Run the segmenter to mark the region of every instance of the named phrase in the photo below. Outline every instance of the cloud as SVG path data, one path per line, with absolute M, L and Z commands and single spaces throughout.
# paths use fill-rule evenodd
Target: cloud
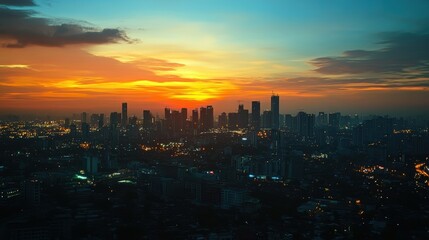
M 34 0 L 0 0 L 0 5 L 18 6 L 33 6 L 37 5 L 32 1 Z
M 14 48 L 21 48 L 30 45 L 36 45 L 52 47 L 59 47 L 74 44 L 96 44 L 113 43 L 121 41 L 130 42 L 132 41 L 126 36 L 125 32 L 118 29 L 107 28 L 99 30 L 92 27 L 88 27 L 78 24 L 53 24 L 50 19 L 34 17 L 36 12 L 29 10 L 24 10 L 12 9 L 5 7 L 0 7 L 0 39 L 3 43 L 3 47 Z M 27 1 L 17 1 L 20 5 Z
M 380 35 L 383 40 L 378 43 L 384 47 L 382 49 L 368 51 L 366 50 L 352 50 L 343 52 L 342 56 L 326 57 L 322 57 L 311 60 L 309 63 L 316 67 L 315 71 L 322 74 L 334 75 L 339 74 L 352 74 L 373 73 L 408 74 L 410 70 L 419 70 L 428 73 L 429 61 L 429 34 L 425 32 L 421 33 L 399 32 L 382 33 Z
M 151 70 L 156 71 L 173 71 L 180 67 L 184 67 L 185 65 L 180 63 L 170 62 L 165 60 L 159 59 L 149 58 L 145 58 L 147 59 L 136 60 L 138 61 L 132 61 L 131 63 L 142 68 Z

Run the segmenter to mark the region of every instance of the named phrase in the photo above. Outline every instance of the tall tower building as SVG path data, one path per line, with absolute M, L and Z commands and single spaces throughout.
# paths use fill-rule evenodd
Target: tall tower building
M 248 126 L 248 116 L 249 118 L 248 110 L 246 109 L 244 109 L 244 105 L 240 104 L 238 110 L 238 124 L 239 128 L 247 128 Z
M 187 108 L 182 108 L 181 111 L 181 126 L 180 126 L 182 131 L 185 131 L 187 127 L 187 121 L 188 113 Z
M 127 125 L 128 121 L 127 110 L 127 103 L 122 103 L 122 119 L 121 123 L 123 127 Z
M 279 96 L 277 95 L 272 95 L 271 98 L 271 109 L 272 119 L 272 123 L 271 125 L 272 129 L 279 129 Z
M 67 128 L 71 127 L 70 126 L 70 120 L 71 119 L 67 118 L 66 117 L 64 126 Z
M 340 123 L 341 113 L 337 112 L 335 113 L 330 113 L 329 116 L 329 126 L 334 127 L 336 129 L 338 129 L 340 125 Z
M 81 115 L 81 123 L 86 123 L 87 121 L 87 113 L 85 112 L 84 111 Z
M 199 120 L 198 113 L 198 109 L 194 109 L 193 111 L 192 109 L 192 120 L 191 118 L 192 124 L 193 132 L 196 133 L 198 129 L 198 124 Z
M 238 113 L 232 112 L 233 113 L 228 113 L 228 129 L 231 130 L 236 130 L 238 127 Z
M 98 123 L 98 128 L 101 129 L 104 125 L 104 114 L 100 114 L 99 116 Z
M 119 120 L 119 114 L 116 112 L 112 112 L 110 115 L 110 128 L 116 128 L 117 124 L 118 126 Z
M 212 129 L 214 126 L 214 110 L 212 106 L 207 106 L 207 129 Z
M 200 107 L 200 130 L 202 131 L 206 131 L 208 129 L 207 124 L 207 108 L 203 107 Z
M 219 114 L 218 121 L 218 127 L 221 128 L 226 128 L 227 126 L 227 116 L 225 112 L 222 112 L 220 116 Z
M 272 112 L 268 110 L 265 110 L 262 115 L 262 127 L 267 129 L 272 128 L 273 128 L 272 125 Z
M 143 128 L 147 130 L 151 129 L 152 127 L 152 115 L 150 111 L 151 110 L 144 110 L 143 113 Z
M 213 107 L 209 105 L 209 106 L 200 108 L 200 130 L 202 131 L 206 131 L 214 127 L 214 111 Z
M 251 117 L 252 122 L 251 122 L 253 129 L 258 130 L 259 130 L 260 126 L 261 119 L 260 116 L 261 115 L 260 110 L 260 102 L 258 101 L 252 101 L 252 112 Z
M 166 133 L 170 133 L 172 130 L 172 113 L 170 108 L 165 108 L 164 111 L 165 125 L 163 126 L 164 130 Z

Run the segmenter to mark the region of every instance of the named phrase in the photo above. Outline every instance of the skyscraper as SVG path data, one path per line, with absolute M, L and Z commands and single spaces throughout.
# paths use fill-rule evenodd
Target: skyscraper
M 81 123 L 86 123 L 87 121 L 87 113 L 85 112 L 84 111 L 81 115 Z
M 200 107 L 200 121 L 199 119 L 200 125 L 199 123 L 200 127 L 201 132 L 202 131 L 206 131 L 208 129 L 206 125 L 207 123 L 207 108 L 203 107 Z
M 165 108 L 164 111 L 165 125 L 163 127 L 165 133 L 170 133 L 172 130 L 172 116 L 171 109 L 169 108 Z
M 271 125 L 272 129 L 279 129 L 279 96 L 277 95 L 272 95 L 271 98 L 271 107 L 272 119 L 272 123 Z
M 90 126 L 93 127 L 97 127 L 98 125 L 99 118 L 99 114 L 91 114 L 90 119 Z
M 329 116 L 329 126 L 334 127 L 332 128 L 338 129 L 340 125 L 340 123 L 341 113 L 337 112 L 335 113 L 330 113 Z
M 239 128 L 247 128 L 248 126 L 248 116 L 249 118 L 248 110 L 246 109 L 244 109 L 244 105 L 240 104 L 238 110 L 238 124 Z
M 172 132 L 175 136 L 176 135 L 180 132 L 182 124 L 182 121 L 181 112 L 180 112 L 176 110 L 172 110 L 171 114 L 172 118 Z
M 110 128 L 116 128 L 117 124 L 118 126 L 119 118 L 119 114 L 116 112 L 112 112 L 110 115 Z
M 317 120 L 316 122 L 318 126 L 326 126 L 328 123 L 328 115 L 323 112 L 319 112 L 319 115 L 317 116 Z
M 220 116 L 219 114 L 218 123 L 218 127 L 221 128 L 226 128 L 227 124 L 227 116 L 225 112 L 222 112 Z
M 71 127 L 70 126 L 70 120 L 71 119 L 67 118 L 66 117 L 64 126 L 67 128 Z
M 207 106 L 207 129 L 212 129 L 214 126 L 214 110 L 212 106 Z
M 232 112 L 233 113 L 228 113 L 228 129 L 231 130 L 236 130 L 238 127 L 238 113 Z
M 214 111 L 213 107 L 209 105 L 209 106 L 200 108 L 200 122 L 199 120 L 200 126 L 200 130 L 202 131 L 206 131 L 214 127 Z
M 299 112 L 296 117 L 297 117 L 297 123 L 298 133 L 303 137 L 313 137 L 314 135 L 315 115 L 313 114 L 308 114 L 304 112 Z
M 188 113 L 187 108 L 182 108 L 181 111 L 181 125 L 180 127 L 182 131 L 185 131 L 187 127 L 187 121 Z
M 252 128 L 256 130 L 259 130 L 260 126 L 261 119 L 260 116 L 261 115 L 260 110 L 260 102 L 258 101 L 252 101 L 252 112 L 251 117 L 252 115 L 251 121 L 252 119 L 251 125 L 252 123 Z
M 198 109 L 194 109 L 193 111 L 192 109 L 192 126 L 194 134 L 197 132 L 198 128 L 199 117 L 198 116 Z
M 101 129 L 104 125 L 104 114 L 100 114 L 99 116 L 98 123 L 98 128 Z
M 127 110 L 127 103 L 122 103 L 122 119 L 121 123 L 124 128 L 126 126 L 128 121 Z
M 143 128 L 147 130 L 152 128 L 152 115 L 150 111 L 151 110 L 144 110 L 143 113 Z
M 273 128 L 272 125 L 272 111 L 266 110 L 265 110 L 262 115 L 262 127 L 267 129 L 269 128 Z

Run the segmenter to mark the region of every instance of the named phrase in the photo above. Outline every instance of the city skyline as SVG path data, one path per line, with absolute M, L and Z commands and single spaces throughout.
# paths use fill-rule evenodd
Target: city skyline
M 264 98 L 274 92 L 281 96 L 280 112 L 318 111 L 369 114 L 377 113 L 395 115 L 428 115 L 429 98 L 428 94 L 428 23 L 425 10 L 429 7 L 426 1 L 397 1 L 383 2 L 361 1 L 354 3 L 338 1 L 323 4 L 313 1 L 297 2 L 285 1 L 235 3 L 182 1 L 178 3 L 135 1 L 128 2 L 110 1 L 108 5 L 101 1 L 81 2 L 19 0 L 15 1 L 0 1 L 0 17 L 3 23 L 0 27 L 0 102 L 0 115 L 15 114 L 62 114 L 72 112 L 111 112 L 118 103 L 126 102 L 130 105 L 128 112 L 133 113 L 149 107 L 162 111 L 163 107 L 177 108 L 185 106 L 190 109 L 211 105 L 223 112 L 229 112 L 236 108 L 237 102 L 244 102 L 249 109 L 251 101 L 260 99 L 262 109 L 269 108 L 269 101 Z
M 331 1 L 309 0 L 204 0 L 110 0 L 0 0 L 0 239 L 22 240 L 49 239 L 208 239 L 212 240 L 245 239 L 428 239 L 429 233 L 429 23 L 427 0 Z

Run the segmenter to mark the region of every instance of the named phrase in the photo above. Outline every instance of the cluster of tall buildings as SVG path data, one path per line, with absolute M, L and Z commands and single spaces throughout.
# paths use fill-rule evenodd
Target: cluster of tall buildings
M 244 109 L 244 105 L 240 104 L 238 107 L 238 111 L 236 112 L 224 113 L 226 112 L 221 113 L 218 118 L 218 127 L 233 130 L 244 128 L 249 128 L 253 130 L 258 130 L 261 128 L 274 129 L 276 130 L 280 128 L 279 99 L 279 95 L 271 95 L 271 110 L 266 110 L 261 114 L 261 105 L 259 101 L 252 101 L 251 106 L 251 111 L 250 115 L 248 109 Z
M 170 136 L 177 136 L 183 134 L 196 134 L 202 132 L 206 132 L 216 127 L 230 130 L 245 129 L 258 130 L 261 128 L 278 130 L 281 127 L 279 109 L 279 95 L 271 95 L 271 109 L 264 110 L 261 114 L 261 105 L 260 101 L 251 101 L 251 111 L 249 114 L 249 109 L 245 109 L 244 104 L 239 104 L 237 112 L 221 113 L 218 117 L 216 123 L 214 115 L 214 108 L 210 105 L 192 110 L 189 115 L 187 108 L 182 108 L 178 110 L 167 108 L 164 109 L 164 117 L 160 119 L 154 117 L 150 110 L 143 110 L 142 127 L 147 131 L 155 131 Z M 136 125 L 138 121 L 136 116 L 128 117 L 128 105 L 125 101 L 122 105 L 121 112 L 111 112 L 108 121 L 105 121 L 105 114 L 92 114 L 88 120 L 88 115 L 85 111 L 81 115 L 80 128 L 84 136 L 89 134 L 90 128 L 96 128 L 101 129 L 105 126 L 113 132 L 120 128 L 125 128 Z M 65 119 L 65 125 L 70 128 L 72 133 L 76 132 L 77 126 L 68 119 Z
M 261 118 L 261 106 L 259 101 L 252 101 L 252 108 L 250 114 L 248 109 L 245 109 L 243 104 L 239 104 L 237 112 L 229 112 L 231 113 L 222 112 L 218 117 L 217 126 L 215 125 L 214 110 L 213 106 L 208 106 L 197 109 L 193 109 L 189 117 L 187 108 L 183 108 L 179 111 L 168 108 L 164 108 L 164 119 L 155 119 L 149 110 L 143 110 L 143 128 L 149 130 L 157 130 L 166 132 L 173 136 L 182 133 L 194 133 L 205 132 L 216 127 L 232 130 L 250 128 L 254 130 L 258 130 L 261 128 L 279 129 L 280 126 L 279 121 L 279 96 L 274 94 L 271 98 L 271 110 L 266 110 Z

